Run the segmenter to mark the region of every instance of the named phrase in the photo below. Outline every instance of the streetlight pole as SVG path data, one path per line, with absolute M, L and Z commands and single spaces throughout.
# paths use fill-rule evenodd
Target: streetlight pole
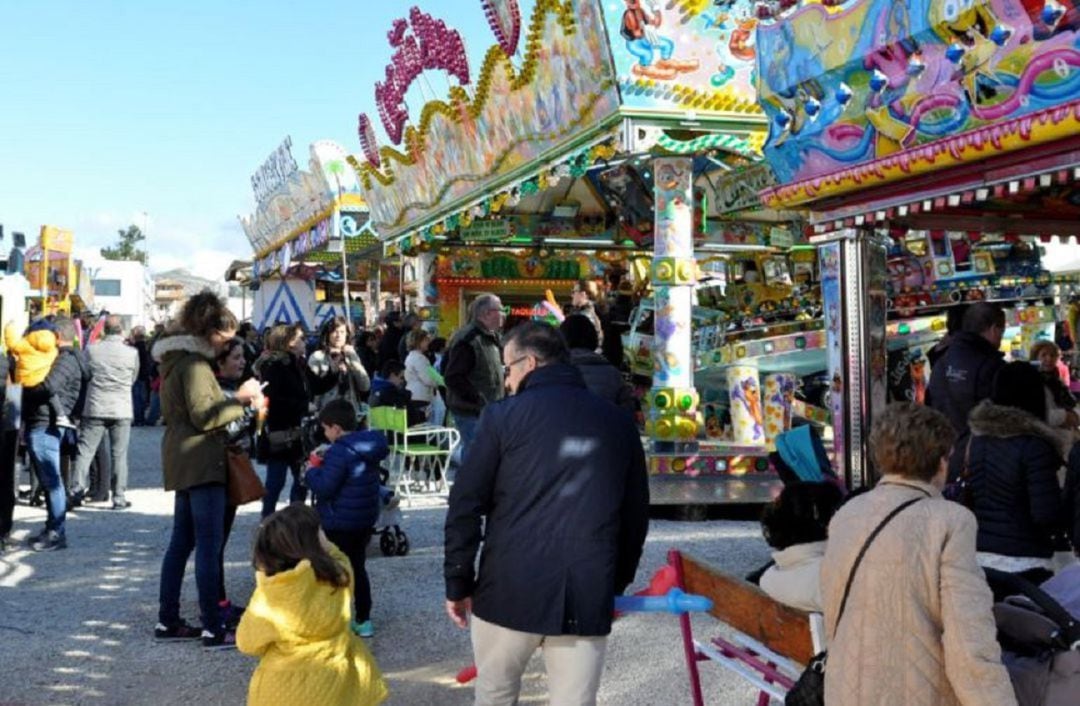
M 150 292 L 152 305 L 148 307 L 145 303 L 141 306 L 142 312 L 142 317 L 145 319 L 148 310 L 153 311 L 153 306 L 156 305 L 156 284 L 153 284 Z M 143 237 L 146 242 L 149 223 L 149 216 L 147 211 L 142 212 L 144 226 L 142 232 Z M 146 254 L 144 265 L 143 275 L 144 281 L 147 276 L 149 268 L 149 256 L 150 252 L 148 244 L 144 251 Z M 144 292 L 143 296 L 146 297 L 148 293 Z M 153 283 L 152 276 L 150 281 Z M 152 315 L 150 318 L 152 321 Z

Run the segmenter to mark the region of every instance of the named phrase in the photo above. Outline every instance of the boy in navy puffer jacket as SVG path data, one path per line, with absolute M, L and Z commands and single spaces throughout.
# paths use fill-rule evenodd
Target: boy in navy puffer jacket
M 355 579 L 355 602 L 354 631 L 363 637 L 371 637 L 374 632 L 370 617 L 372 599 L 369 579 L 364 566 L 367 547 L 381 508 L 379 462 L 388 455 L 388 445 L 382 432 L 357 431 L 357 411 L 351 402 L 340 398 L 329 402 L 320 410 L 319 421 L 330 444 L 321 458 L 314 456 L 304 478 L 306 486 L 313 492 L 324 533 L 350 559 Z

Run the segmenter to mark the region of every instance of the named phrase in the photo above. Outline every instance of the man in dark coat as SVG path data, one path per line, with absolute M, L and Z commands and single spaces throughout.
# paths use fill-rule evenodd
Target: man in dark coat
M 444 572 L 448 614 L 456 625 L 465 628 L 472 613 L 472 639 L 478 671 L 476 702 L 483 703 L 514 703 L 526 663 L 538 646 L 544 645 L 551 703 L 592 703 L 598 688 L 615 595 L 622 593 L 635 577 L 648 527 L 648 485 L 644 454 L 638 432 L 629 415 L 589 392 L 579 372 L 568 363 L 569 353 L 559 332 L 545 323 L 525 322 L 509 333 L 503 351 L 508 387 L 513 396 L 487 405 L 481 414 L 475 440 L 451 492 L 445 530 Z M 473 569 L 483 539 L 479 576 Z
M 946 415 L 957 432 L 958 436 L 950 462 L 950 479 L 958 476 L 963 462 L 963 454 L 970 433 L 968 419 L 970 412 L 979 402 L 990 397 L 994 378 L 1004 364 L 1000 348 L 1005 329 L 1005 315 L 1001 307 L 993 303 L 980 302 L 971 306 L 964 314 L 962 329 L 954 336 L 945 353 L 933 367 L 927 393 L 927 404 Z
M 390 311 L 385 316 L 385 330 L 378 346 L 378 365 L 380 370 L 387 361 L 394 360 L 404 361 L 399 356 L 399 345 L 405 333 L 403 328 L 400 312 Z
M 31 539 L 31 547 L 36 551 L 49 551 L 66 548 L 65 520 L 67 499 L 61 473 L 61 444 L 65 426 L 71 427 L 71 418 L 79 414 L 78 406 L 84 398 L 85 389 L 90 376 L 89 368 L 81 353 L 73 347 L 76 334 L 74 323 L 69 317 L 58 317 L 55 323 L 58 348 L 58 355 L 43 383 L 24 391 L 23 410 L 28 451 L 39 479 L 46 492 L 47 521 L 43 531 Z
M 594 324 L 586 317 L 579 314 L 572 314 L 563 321 L 560 328 L 570 351 L 571 362 L 581 373 L 588 389 L 595 394 L 613 403 L 632 414 L 637 410 L 633 387 L 624 380 L 620 371 L 602 355 L 595 352 L 599 342 Z

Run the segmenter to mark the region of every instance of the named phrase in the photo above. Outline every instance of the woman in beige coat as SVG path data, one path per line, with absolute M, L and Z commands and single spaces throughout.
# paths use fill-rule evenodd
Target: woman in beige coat
M 876 464 L 883 477 L 873 490 L 850 501 L 837 512 L 829 526 L 829 540 L 820 575 L 829 648 L 824 701 L 831 706 L 910 706 L 958 704 L 988 706 L 1017 704 L 996 640 L 991 592 L 975 559 L 976 520 L 969 510 L 940 496 L 955 434 L 947 418 L 930 408 L 905 403 L 889 406 L 874 425 L 869 444 Z M 898 506 L 917 497 L 920 501 L 903 510 L 885 527 L 870 546 L 852 582 L 849 597 L 838 626 L 837 617 L 846 584 L 857 555 L 873 529 Z

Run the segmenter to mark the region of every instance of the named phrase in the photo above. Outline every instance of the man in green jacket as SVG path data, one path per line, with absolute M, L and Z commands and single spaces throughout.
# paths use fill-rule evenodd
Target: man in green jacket
M 498 296 L 485 292 L 475 299 L 469 309 L 470 322 L 454 334 L 448 347 L 448 359 L 444 375 L 447 388 L 447 407 L 453 415 L 455 425 L 461 435 L 462 459 L 473 441 L 479 416 L 485 405 L 504 397 L 504 368 L 501 358 L 502 352 L 500 333 L 504 319 L 502 304 Z

